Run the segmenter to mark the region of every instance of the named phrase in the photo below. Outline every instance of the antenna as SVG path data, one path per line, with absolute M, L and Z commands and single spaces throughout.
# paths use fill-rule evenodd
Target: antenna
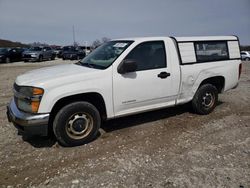
M 73 46 L 75 46 L 75 31 L 74 24 L 72 28 L 73 28 Z

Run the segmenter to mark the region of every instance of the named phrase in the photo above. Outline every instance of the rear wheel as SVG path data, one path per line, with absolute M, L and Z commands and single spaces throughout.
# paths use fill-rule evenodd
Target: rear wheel
M 208 114 L 213 111 L 217 104 L 218 100 L 218 91 L 216 87 L 211 84 L 204 84 L 198 89 L 192 101 L 192 105 L 195 112 L 199 114 L 204 115 Z
M 100 115 L 96 107 L 91 104 L 87 102 L 75 102 L 65 106 L 59 111 L 55 117 L 53 124 L 53 130 L 56 137 L 59 143 L 64 146 L 75 146 L 85 144 L 89 142 L 95 138 L 97 134 L 100 127 L 101 121 Z
M 244 59 L 247 61 L 249 61 L 250 59 L 250 58 L 249 59 L 248 57 Z

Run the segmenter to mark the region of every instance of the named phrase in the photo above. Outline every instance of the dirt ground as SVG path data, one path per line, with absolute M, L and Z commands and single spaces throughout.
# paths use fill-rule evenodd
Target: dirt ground
M 0 65 L 0 186 L 9 188 L 16 187 L 146 187 L 250 187 L 250 62 L 243 63 L 243 73 L 238 87 L 219 96 L 220 103 L 213 113 L 206 116 L 194 115 L 188 105 L 145 113 L 106 122 L 102 127 L 100 135 L 96 140 L 86 145 L 72 148 L 65 148 L 58 145 L 55 140 L 41 137 L 26 138 L 19 135 L 13 125 L 6 120 L 6 106 L 12 96 L 12 86 L 16 76 L 27 71 L 41 67 L 73 62 L 57 60 L 40 63 L 26 63 L 20 62 Z

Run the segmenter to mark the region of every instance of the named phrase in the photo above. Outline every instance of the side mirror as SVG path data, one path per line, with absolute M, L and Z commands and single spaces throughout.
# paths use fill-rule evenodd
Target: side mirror
M 131 72 L 135 72 L 137 68 L 137 64 L 136 61 L 132 60 L 124 60 L 118 67 L 118 73 L 123 74 Z

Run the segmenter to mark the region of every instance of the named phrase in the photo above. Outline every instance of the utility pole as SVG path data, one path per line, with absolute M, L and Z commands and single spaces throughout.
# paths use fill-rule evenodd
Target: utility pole
M 88 42 L 86 40 L 85 42 L 85 54 L 87 54 L 87 46 Z
M 75 33 L 74 24 L 73 27 L 73 46 L 75 46 Z

